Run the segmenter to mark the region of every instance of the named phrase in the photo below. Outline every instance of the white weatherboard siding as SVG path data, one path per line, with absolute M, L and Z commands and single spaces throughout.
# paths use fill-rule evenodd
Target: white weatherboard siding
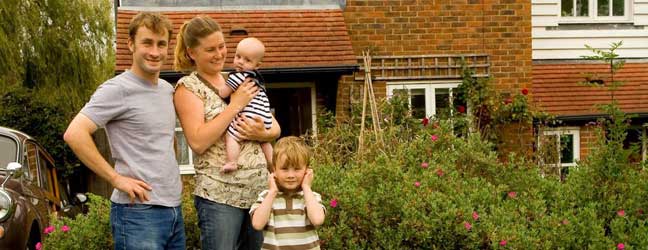
M 584 55 L 593 54 L 583 46 L 587 44 L 597 49 L 607 49 L 614 42 L 623 41 L 623 45 L 617 52 L 621 57 L 632 58 L 648 58 L 648 0 L 625 0 L 630 1 L 628 19 L 619 21 L 600 20 L 580 21 L 568 20 L 560 17 L 561 0 L 532 0 L 532 37 L 533 59 L 577 59 Z

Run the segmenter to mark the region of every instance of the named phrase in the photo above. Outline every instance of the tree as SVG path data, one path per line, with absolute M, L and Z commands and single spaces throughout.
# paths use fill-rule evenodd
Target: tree
M 89 98 L 96 87 L 114 73 L 114 29 L 111 12 L 112 1 L 108 0 L 1 0 L 0 5 L 0 97 L 2 101 L 0 108 L 0 125 L 16 128 L 30 134 L 42 142 L 55 159 L 58 167 L 69 169 L 78 165 L 78 161 L 72 154 L 70 149 L 64 146 L 62 135 L 67 124 Z

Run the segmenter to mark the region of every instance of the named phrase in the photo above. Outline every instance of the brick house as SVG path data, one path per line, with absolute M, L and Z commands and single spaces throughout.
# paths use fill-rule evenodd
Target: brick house
M 268 83 L 268 95 L 285 134 L 299 134 L 317 130 L 315 122 L 317 111 L 330 110 L 341 118 L 348 116 L 351 106 L 356 104 L 364 78 L 362 61 L 359 57 L 365 49 L 371 48 L 373 55 L 372 71 L 376 98 L 388 97 L 397 91 L 408 91 L 415 117 L 434 116 L 439 109 L 453 108 L 452 98 L 454 89 L 461 83 L 460 73 L 462 61 L 474 69 L 478 77 L 492 77 L 495 88 L 505 96 L 526 88 L 531 88 L 532 76 L 531 2 L 523 0 L 437 0 L 431 1 L 397 0 L 390 1 L 358 0 L 339 1 L 335 0 L 309 1 L 305 0 L 239 1 L 183 1 L 125 0 L 116 3 L 117 56 L 116 73 L 122 72 L 131 65 L 131 57 L 126 45 L 128 22 L 137 11 L 159 11 L 170 17 L 174 25 L 174 35 L 182 23 L 196 15 L 209 15 L 222 25 L 228 48 L 227 71 L 230 67 L 236 43 L 246 36 L 258 37 L 266 43 L 267 54 L 261 70 Z M 192 154 L 184 142 L 183 154 L 179 159 L 183 173 L 193 173 Z M 183 74 L 172 70 L 172 49 L 161 76 L 174 84 Z M 181 128 L 177 128 L 178 136 L 182 139 Z M 171 39 L 171 47 L 175 47 L 175 39 Z
M 572 166 L 588 154 L 593 137 L 593 127 L 586 124 L 601 117 L 602 113 L 595 105 L 611 102 L 611 92 L 604 87 L 611 82 L 608 65 L 580 59 L 584 55 L 594 55 L 583 45 L 587 44 L 595 48 L 604 50 L 609 48 L 611 43 L 623 41 L 623 46 L 615 52 L 626 61 L 625 67 L 616 75 L 616 79 L 626 83 L 613 93 L 623 111 L 636 116 L 632 121 L 626 144 L 641 143 L 641 138 L 645 136 L 648 116 L 648 0 L 623 0 L 611 1 L 595 0 L 583 1 L 561 0 L 532 0 L 533 75 L 532 91 L 537 104 L 562 121 L 562 125 L 541 130 L 537 134 L 547 137 L 558 146 L 559 158 L 555 159 L 562 168 Z M 590 87 L 579 83 L 587 79 L 601 83 L 602 87 Z M 641 155 L 636 158 L 646 160 L 646 144 L 645 138 L 641 146 Z

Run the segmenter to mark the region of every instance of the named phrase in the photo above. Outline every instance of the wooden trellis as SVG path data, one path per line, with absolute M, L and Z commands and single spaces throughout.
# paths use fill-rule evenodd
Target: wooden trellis
M 462 67 L 464 65 L 473 70 L 475 77 L 488 77 L 490 74 L 490 57 L 486 54 L 455 54 L 453 55 L 432 55 L 398 56 L 374 56 L 369 64 L 362 63 L 359 71 L 355 76 L 355 80 L 361 81 L 366 78 L 366 70 L 371 71 L 372 80 L 423 80 L 446 79 L 461 79 Z M 364 60 L 364 56 L 356 58 L 359 60 Z
M 377 108 L 375 96 L 372 82 L 371 69 L 371 60 L 372 60 L 369 49 L 368 51 L 363 51 L 363 62 L 366 68 L 365 73 L 363 89 L 363 96 L 361 122 L 361 127 L 359 136 L 358 153 L 360 156 L 363 150 L 364 138 L 365 121 L 366 113 L 366 109 L 367 103 L 369 104 L 372 118 L 372 124 L 374 133 L 377 141 L 382 144 L 383 143 L 381 129 L 379 121 L 380 121 L 380 115 Z

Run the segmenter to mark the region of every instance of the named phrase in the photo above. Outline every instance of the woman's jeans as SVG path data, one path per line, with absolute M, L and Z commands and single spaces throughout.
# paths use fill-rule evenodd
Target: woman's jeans
M 113 202 L 111 206 L 110 220 L 114 243 L 114 250 L 136 250 L 140 249 L 151 250 L 179 249 L 186 250 L 186 245 L 185 230 L 181 207 L 168 207 L 152 205 L 138 204 L 119 204 Z
M 214 202 L 195 196 L 194 201 L 198 216 L 199 226 L 201 231 L 200 238 L 203 250 L 233 250 L 237 249 L 250 250 L 256 250 L 260 249 L 263 243 L 263 235 L 261 231 L 257 231 L 252 227 L 249 209 L 243 209 L 219 203 Z

